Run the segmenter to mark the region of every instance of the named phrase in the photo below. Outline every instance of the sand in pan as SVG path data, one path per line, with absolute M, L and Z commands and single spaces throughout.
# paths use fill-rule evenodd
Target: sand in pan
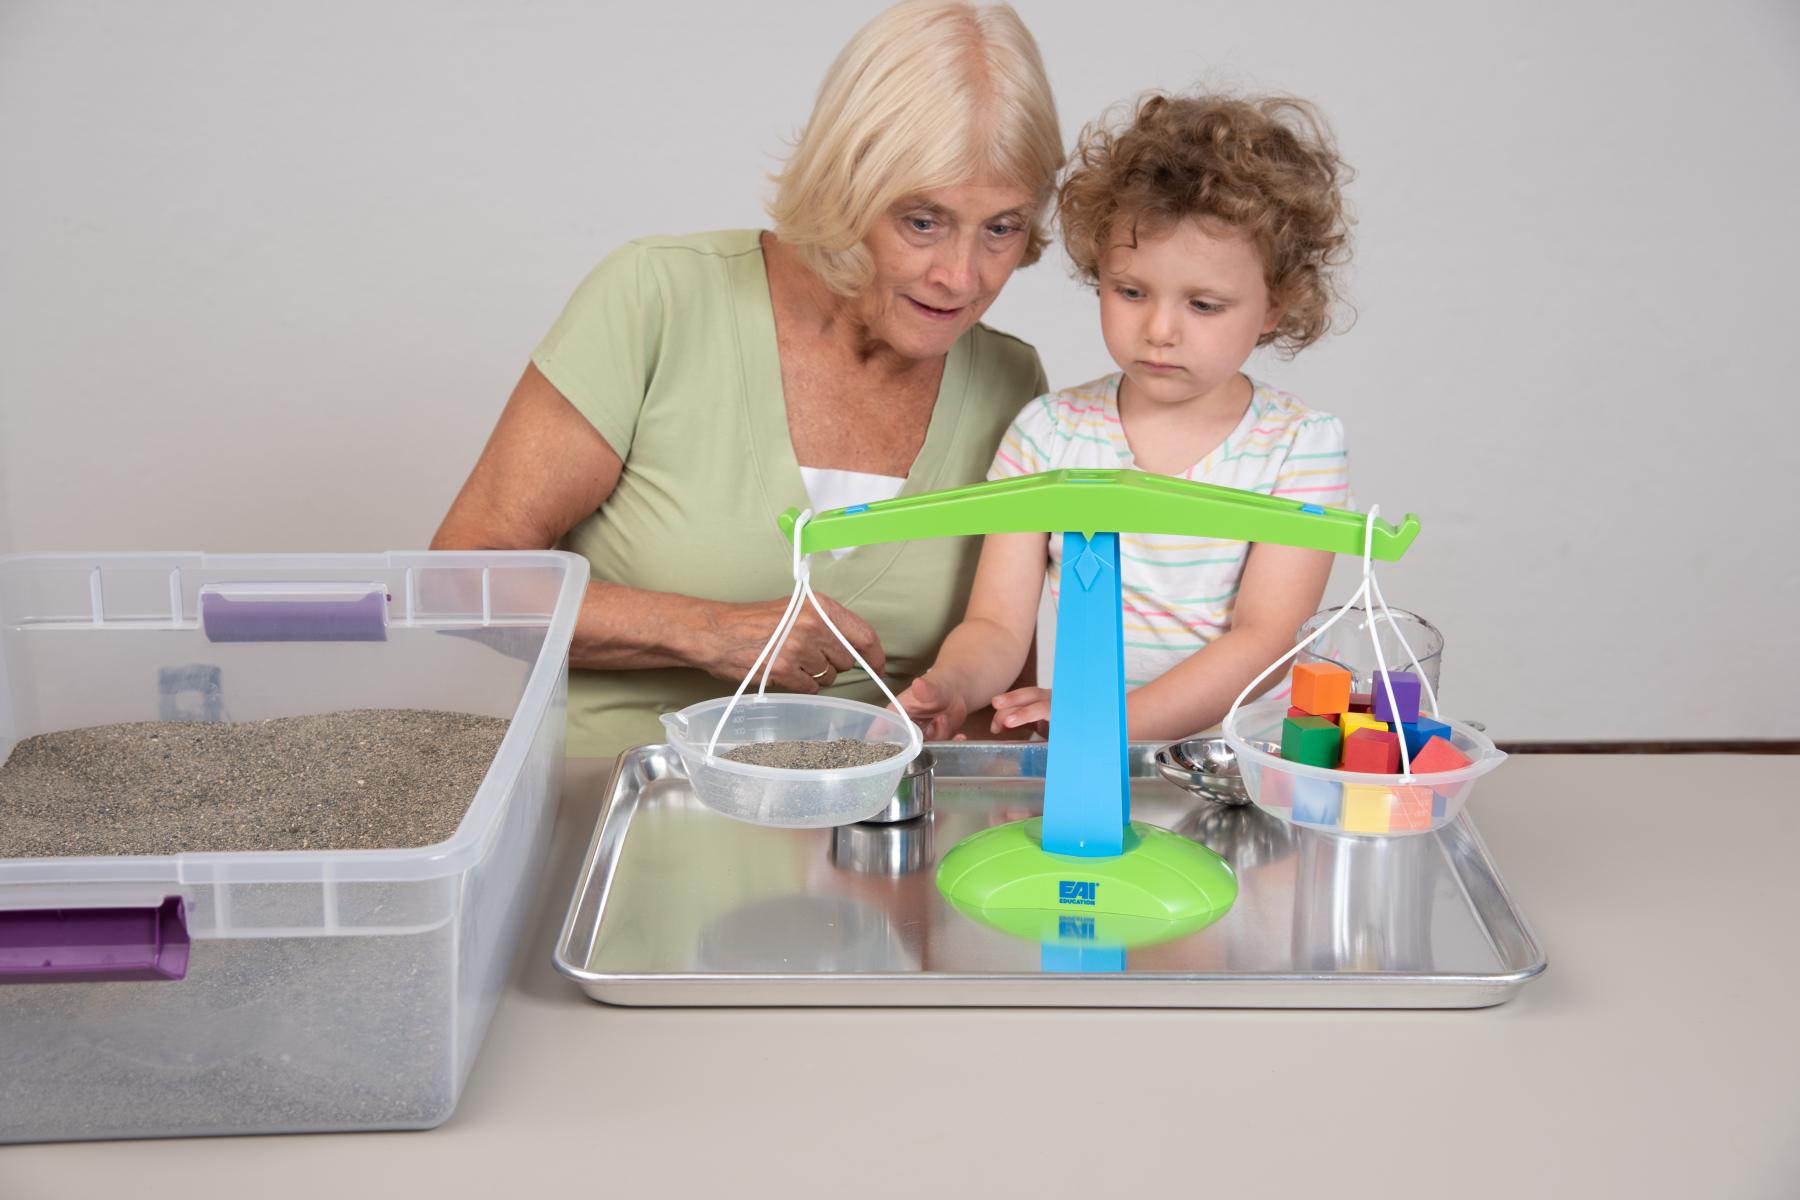
M 719 756 L 727 760 L 749 764 L 799 770 L 827 770 L 871 764 L 893 756 L 902 750 L 901 745 L 884 742 L 872 743 L 856 739 L 844 738 L 829 740 L 802 740 L 747 743 Z

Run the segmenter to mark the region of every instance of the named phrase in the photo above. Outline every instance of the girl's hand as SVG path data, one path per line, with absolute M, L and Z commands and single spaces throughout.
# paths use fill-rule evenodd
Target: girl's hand
M 928 741 L 950 740 L 967 718 L 967 706 L 957 689 L 950 685 L 933 679 L 928 671 L 897 697 L 904 711 L 920 726 L 924 739 Z
M 998 733 L 1005 729 L 1014 729 L 1035 723 L 1036 732 L 1047 738 L 1051 703 L 1051 689 L 1038 687 L 1028 687 L 1011 691 L 995 697 L 993 703 L 995 714 L 990 725 L 990 732 Z

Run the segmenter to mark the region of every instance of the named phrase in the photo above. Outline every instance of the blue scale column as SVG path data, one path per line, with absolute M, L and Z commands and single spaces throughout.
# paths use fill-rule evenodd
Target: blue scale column
M 1048 852 L 1081 857 L 1107 857 L 1122 854 L 1129 807 L 1126 756 L 1126 716 L 1118 533 L 1104 532 L 1088 535 L 1064 532 L 1051 699 L 1051 730 L 1046 771 L 1043 847 Z
M 1073 945 L 1058 943 L 1045 943 L 1041 946 L 1040 966 L 1042 973 L 1074 973 L 1083 974 L 1124 972 L 1127 962 L 1127 953 L 1124 947 L 1104 947 Z

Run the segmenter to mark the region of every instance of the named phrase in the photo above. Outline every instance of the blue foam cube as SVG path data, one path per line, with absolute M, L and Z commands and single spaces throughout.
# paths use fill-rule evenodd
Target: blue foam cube
M 1292 806 L 1291 819 L 1299 823 L 1334 827 L 1338 823 L 1341 806 L 1342 787 L 1338 781 L 1298 775 L 1294 775 L 1289 783 Z
M 1433 736 L 1439 736 L 1448 741 L 1453 741 L 1451 728 L 1445 723 L 1420 715 L 1415 722 L 1402 723 L 1400 727 L 1409 758 L 1417 756 L 1423 749 L 1427 741 Z

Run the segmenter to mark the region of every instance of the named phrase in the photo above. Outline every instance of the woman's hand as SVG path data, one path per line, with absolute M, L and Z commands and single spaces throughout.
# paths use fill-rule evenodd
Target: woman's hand
M 993 703 L 994 715 L 989 730 L 995 734 L 1008 729 L 1014 729 L 1035 723 L 1036 733 L 1048 737 L 1051 700 L 1051 688 L 1027 687 L 1013 690 L 995 697 Z
M 742 680 L 774 632 L 789 601 L 785 598 L 753 603 L 697 602 L 699 617 L 692 644 L 686 653 L 691 665 L 733 685 Z M 856 661 L 808 603 L 803 605 L 769 675 L 770 685 L 784 691 L 811 694 L 831 685 L 841 671 L 854 667 Z M 885 669 L 885 654 L 875 631 L 858 615 L 822 594 L 817 597 L 832 621 L 876 673 Z
M 957 688 L 948 681 L 936 679 L 928 671 L 897 697 L 903 710 L 920 726 L 924 739 L 928 741 L 944 741 L 954 738 L 968 715 L 968 707 Z

